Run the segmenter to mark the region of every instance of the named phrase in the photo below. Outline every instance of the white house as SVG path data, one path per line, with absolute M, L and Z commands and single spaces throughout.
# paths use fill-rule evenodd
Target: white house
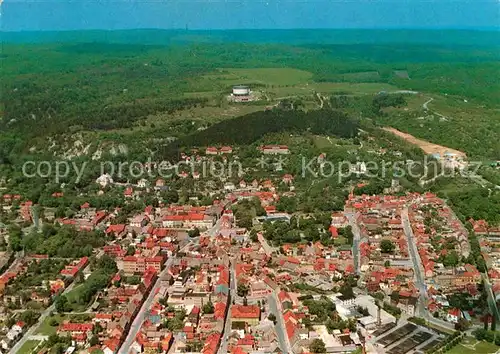
M 456 308 L 449 310 L 446 317 L 446 320 L 451 323 L 458 323 L 458 322 L 460 318 L 460 310 Z

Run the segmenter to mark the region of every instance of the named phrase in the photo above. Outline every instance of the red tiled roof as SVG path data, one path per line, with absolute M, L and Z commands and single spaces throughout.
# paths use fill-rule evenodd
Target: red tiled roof
M 123 224 L 118 224 L 116 225 L 111 225 L 107 228 L 105 232 L 106 234 L 113 233 L 117 234 L 122 233 L 125 229 L 125 225 Z
M 66 323 L 63 323 L 63 324 L 59 326 L 59 331 L 68 332 L 83 332 L 92 331 L 92 330 L 94 326 L 92 323 L 75 323 L 70 322 Z
M 255 318 L 259 319 L 260 317 L 260 308 L 256 305 L 250 305 L 246 306 L 242 305 L 232 305 L 231 308 L 231 318 L 235 318 L 246 319 L 250 318 L 255 319 Z

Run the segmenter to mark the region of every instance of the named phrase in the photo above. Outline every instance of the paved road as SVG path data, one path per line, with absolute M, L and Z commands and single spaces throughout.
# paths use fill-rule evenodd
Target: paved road
M 487 300 L 491 313 L 496 316 L 497 321 L 500 320 L 500 315 L 496 302 L 495 296 L 492 290 L 491 284 L 489 281 L 488 275 L 483 273 L 483 277 L 486 290 L 488 298 Z
M 288 338 L 284 321 L 283 315 L 276 291 L 273 291 L 271 295 L 269 296 L 268 301 L 270 312 L 276 316 L 277 323 L 275 327 L 277 334 L 280 347 L 281 350 L 288 354 L 292 354 L 292 349 Z
M 416 240 L 413 234 L 408 214 L 408 207 L 405 207 L 402 212 L 402 219 L 404 231 L 407 237 L 407 240 L 415 274 L 416 285 L 419 290 L 419 298 L 417 306 L 417 313 L 422 317 L 432 324 L 442 327 L 454 330 L 454 325 L 448 322 L 435 318 L 427 309 L 427 294 L 425 282 L 420 256 L 417 251 Z
M 167 274 L 168 270 L 177 256 L 173 256 L 166 261 L 163 270 L 159 275 L 148 296 L 131 325 L 127 336 L 124 342 L 117 353 L 122 354 L 129 354 L 129 349 L 132 345 L 147 315 L 148 311 L 151 307 L 156 294 L 161 285 L 160 279 Z M 183 251 L 192 244 L 192 241 L 179 250 L 179 253 Z
M 128 350 L 132 345 L 145 319 L 147 313 L 152 304 L 156 293 L 160 287 L 160 279 L 165 275 L 172 264 L 176 257 L 177 256 L 173 256 L 166 261 L 164 270 L 160 273 L 147 298 L 144 302 L 139 312 L 132 323 L 128 334 L 118 353 L 121 354 L 128 354 Z M 219 231 L 221 227 L 221 219 L 219 219 L 214 226 L 205 233 L 211 237 L 215 237 Z M 199 242 L 199 238 L 192 238 L 190 242 L 179 250 L 180 253 L 185 250 L 189 246 L 195 243 Z
M 231 322 L 230 317 L 231 319 L 230 312 L 230 307 L 233 299 L 236 299 L 237 294 L 236 293 L 236 275 L 234 265 L 234 260 L 235 259 L 231 260 L 230 273 L 230 294 L 228 300 L 228 312 L 224 326 L 223 330 L 222 335 L 221 343 L 218 352 L 220 354 L 227 354 L 228 350 L 227 348 L 228 344 L 227 339 L 231 332 Z
M 35 337 L 46 337 L 44 336 L 35 336 L 34 334 L 43 321 L 48 317 L 50 313 L 55 311 L 55 303 L 54 303 L 43 311 L 40 316 L 36 324 L 30 327 L 24 335 L 13 347 L 9 352 L 13 354 L 17 353 L 22 346 L 30 339 L 38 339 Z M 64 291 L 63 294 L 66 294 L 72 290 L 76 282 L 72 282 Z M 89 266 L 88 266 L 83 270 L 85 271 Z
M 222 222 L 222 218 L 218 218 L 220 219 L 215 223 L 213 227 L 206 231 L 205 234 L 211 237 L 216 237 L 219 232 L 221 228 Z
M 354 237 L 353 238 L 353 244 L 352 248 L 354 267 L 358 276 L 361 272 L 360 265 L 360 243 L 361 239 L 360 230 L 358 225 L 356 221 L 356 213 L 345 213 L 345 215 L 348 219 L 350 227 L 351 226 Z
M 38 336 L 34 334 L 43 321 L 47 318 L 50 313 L 55 311 L 55 302 L 52 305 L 42 312 L 39 318 L 37 323 L 31 327 L 25 334 L 14 346 L 9 353 L 13 354 L 18 352 L 18 351 L 28 340 L 33 339 L 42 338 L 46 336 Z M 76 284 L 74 280 L 63 292 L 62 295 L 66 294 L 71 291 Z M 88 264 L 82 271 L 83 274 L 89 272 L 90 264 Z M 99 250 L 96 256 L 98 258 L 104 254 L 104 250 Z
M 424 276 L 422 270 L 422 266 L 419 255 L 416 249 L 417 248 L 416 243 L 411 226 L 408 214 L 408 209 L 409 208 L 405 207 L 402 212 L 402 221 L 405 234 L 407 236 L 407 240 L 410 253 L 410 257 L 412 261 L 415 274 L 417 288 L 419 289 L 419 311 L 422 315 L 425 311 L 426 295 L 426 289 Z

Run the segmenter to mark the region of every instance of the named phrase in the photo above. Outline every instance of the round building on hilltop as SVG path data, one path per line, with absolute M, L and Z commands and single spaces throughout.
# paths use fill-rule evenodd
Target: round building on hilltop
M 249 86 L 243 85 L 235 85 L 237 86 L 233 86 L 232 92 L 234 96 L 246 96 L 250 95 L 250 90 Z

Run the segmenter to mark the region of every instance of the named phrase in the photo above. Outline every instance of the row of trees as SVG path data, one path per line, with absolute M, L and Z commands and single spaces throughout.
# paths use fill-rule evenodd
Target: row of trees
M 473 333 L 476 339 L 480 341 L 483 340 L 488 341 L 486 342 L 494 343 L 498 346 L 500 346 L 500 333 L 494 330 L 488 330 L 481 328 L 480 329 L 476 329 Z
M 452 348 L 459 344 L 462 341 L 466 334 L 462 332 L 457 331 L 452 334 L 453 335 L 448 336 L 441 342 L 436 346 L 431 349 L 428 350 L 424 353 L 429 354 L 442 354 L 448 351 Z

